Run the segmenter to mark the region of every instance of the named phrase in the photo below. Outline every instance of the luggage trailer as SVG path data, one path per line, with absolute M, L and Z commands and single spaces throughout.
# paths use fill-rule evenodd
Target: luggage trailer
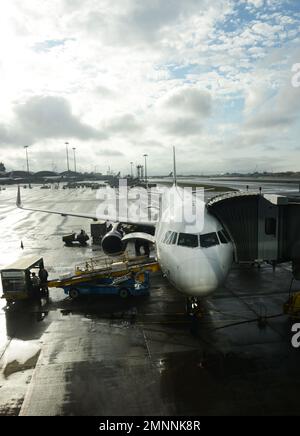
M 86 271 L 81 271 L 76 268 L 76 272 L 74 276 L 59 279 L 47 282 L 49 288 L 55 287 L 64 289 L 65 294 L 74 299 L 83 295 L 116 295 L 124 299 L 130 296 L 142 296 L 149 295 L 150 281 L 150 272 L 159 271 L 159 264 L 153 259 L 148 259 L 147 262 L 139 263 L 117 262 L 105 267 L 97 269 L 90 269 Z

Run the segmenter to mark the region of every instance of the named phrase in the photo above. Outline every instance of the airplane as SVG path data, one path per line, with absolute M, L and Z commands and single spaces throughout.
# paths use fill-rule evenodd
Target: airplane
M 191 229 L 190 222 L 185 220 L 184 216 L 178 219 L 178 214 L 182 209 L 184 198 L 184 189 L 177 186 L 176 178 L 175 149 L 174 152 L 174 181 L 173 186 L 164 192 L 162 202 L 166 205 L 163 214 L 158 214 L 157 220 L 144 220 L 136 222 L 126 218 L 114 222 L 113 227 L 102 239 L 102 249 L 106 255 L 118 255 L 125 250 L 127 242 L 139 239 L 155 244 L 157 260 L 164 275 L 173 286 L 187 298 L 187 310 L 190 314 L 197 306 L 200 299 L 213 293 L 225 280 L 233 262 L 233 244 L 230 237 L 217 218 L 210 214 L 206 208 L 204 200 L 202 200 L 202 211 L 201 216 L 197 217 Z M 108 215 L 91 214 L 28 208 L 23 206 L 21 201 L 20 188 L 18 187 L 16 206 L 24 210 L 56 214 L 64 216 L 87 218 L 95 221 L 99 220 L 112 221 Z M 151 232 L 140 231 L 129 233 L 123 236 L 119 229 L 121 224 L 134 224 L 143 229 L 148 228 Z M 170 205 L 170 199 L 174 199 L 175 209 Z

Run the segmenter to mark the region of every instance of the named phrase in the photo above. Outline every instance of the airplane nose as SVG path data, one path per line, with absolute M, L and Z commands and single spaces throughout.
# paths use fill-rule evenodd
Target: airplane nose
M 178 278 L 177 282 L 179 283 L 180 290 L 186 294 L 194 296 L 206 296 L 214 291 L 221 284 L 225 277 L 224 271 L 223 270 L 217 259 L 204 256 L 195 256 L 195 257 L 187 259 L 178 266 Z

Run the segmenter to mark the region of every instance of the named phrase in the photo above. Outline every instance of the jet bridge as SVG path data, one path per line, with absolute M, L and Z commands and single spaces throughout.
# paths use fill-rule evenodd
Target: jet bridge
M 300 275 L 300 198 L 266 194 L 240 193 L 235 192 L 222 195 L 212 198 L 207 204 L 207 208 L 209 212 L 217 217 L 229 234 L 234 245 L 235 253 L 235 261 L 239 263 L 244 262 L 266 261 L 274 264 L 283 262 L 292 261 L 294 271 Z

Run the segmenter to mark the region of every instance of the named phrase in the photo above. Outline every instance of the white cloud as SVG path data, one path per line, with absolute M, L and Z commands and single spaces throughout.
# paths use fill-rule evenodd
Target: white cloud
M 239 153 L 246 160 L 245 148 L 257 146 L 258 157 L 270 143 L 265 140 L 267 130 L 271 142 L 276 133 L 273 125 L 289 126 L 287 144 L 295 145 L 297 133 L 292 113 L 285 105 L 284 95 L 291 106 L 297 104 L 284 86 L 292 55 L 296 63 L 297 28 L 299 17 L 281 9 L 277 1 L 250 0 L 239 5 L 234 0 L 172 0 L 168 1 L 108 0 L 58 0 L 30 1 L 12 0 L 1 7 L 0 50 L 0 94 L 0 145 L 4 159 L 13 166 L 21 162 L 24 144 L 33 144 L 33 156 L 43 149 L 44 166 L 63 159 L 60 145 L 66 140 L 75 143 L 84 165 L 89 166 L 89 161 L 98 161 L 103 170 L 109 165 L 126 170 L 127 162 L 138 160 L 143 153 L 153 149 L 159 158 L 152 160 L 153 171 L 163 171 L 169 159 L 167 148 L 174 144 L 183 150 L 187 168 L 196 172 L 200 150 L 207 167 L 216 168 L 215 159 L 220 163 Z M 238 7 L 244 4 L 250 9 L 248 21 L 239 15 Z M 267 129 L 259 128 L 259 116 L 262 124 L 264 119 Z M 15 156 L 9 156 L 8 150 L 17 149 Z M 240 139 L 244 147 L 234 147 Z M 281 104 L 281 110 L 275 110 L 273 106 Z M 36 165 L 40 165 L 41 159 L 36 159 Z
M 262 7 L 264 4 L 264 0 L 246 0 L 247 3 L 256 7 L 257 8 Z
M 167 95 L 162 104 L 169 109 L 174 110 L 177 112 L 186 113 L 190 113 L 200 117 L 201 116 L 210 116 L 212 107 L 211 95 L 206 91 L 201 90 L 194 86 L 191 87 L 183 87 L 178 90 L 174 90 L 168 95 Z
M 103 139 L 106 137 L 94 128 L 83 123 L 73 115 L 69 104 L 63 97 L 45 96 L 34 96 L 23 103 L 19 103 L 15 108 L 15 117 L 11 125 L 2 125 L 2 136 L 0 128 L 0 143 L 23 143 L 26 137 L 26 144 L 35 142 L 41 139 L 62 138 L 76 138 L 82 140 L 86 140 L 94 138 Z

